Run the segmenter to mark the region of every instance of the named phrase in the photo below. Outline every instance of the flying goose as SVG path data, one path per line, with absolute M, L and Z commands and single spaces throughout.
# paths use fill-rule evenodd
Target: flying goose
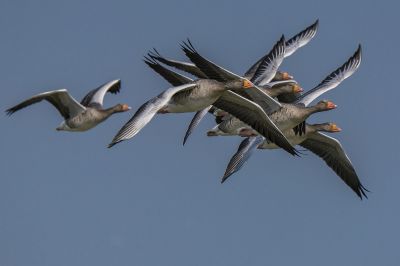
M 315 36 L 318 24 L 318 20 L 306 29 L 293 37 L 284 44 L 282 42 L 283 37 L 273 48 L 269 53 L 264 56 L 259 60 L 246 72 L 244 76 L 250 79 L 256 74 L 258 76 L 258 80 L 252 80 L 254 84 L 258 85 L 265 86 L 271 81 L 279 81 L 292 79 L 293 77 L 286 72 L 277 71 L 277 69 L 284 58 L 292 54 L 299 48 L 306 44 Z M 161 62 L 167 65 L 171 66 L 189 73 L 200 78 L 209 77 L 194 64 L 167 59 L 160 55 L 158 51 L 154 48 L 154 52 L 149 52 L 148 56 L 153 59 Z M 189 125 L 184 138 L 183 144 L 184 146 L 188 138 L 204 117 L 211 108 L 211 105 L 202 110 L 198 111 L 194 116 Z M 292 98 L 296 96 L 283 95 L 282 97 L 288 97 Z M 289 52 L 286 52 L 286 46 L 288 46 Z M 260 67 L 262 61 L 264 65 Z M 276 96 L 272 95 L 270 96 L 274 97 Z
M 297 102 L 307 105 L 312 102 L 314 98 L 315 98 L 339 85 L 342 81 L 353 74 L 358 68 L 361 62 L 361 46 L 359 46 L 356 52 L 341 66 L 326 77 L 321 83 L 311 90 L 297 98 Z M 263 142 L 261 136 L 256 138 L 251 138 L 247 141 L 243 141 L 240 146 L 236 155 L 233 156 L 231 160 L 233 162 L 239 160 L 238 158 L 246 158 L 237 163 L 237 169 L 234 168 L 235 163 L 230 163 L 231 166 L 228 166 L 224 180 L 232 174 L 238 171 L 250 157 L 254 149 L 259 148 L 274 148 L 273 144 L 269 143 L 266 141 Z M 305 140 L 307 135 L 307 128 L 310 129 L 305 122 L 291 130 L 283 131 L 288 138 L 292 145 L 299 144 Z M 213 132 L 208 135 L 217 135 L 217 133 Z M 334 126 L 331 132 L 335 130 Z M 340 132 L 340 129 L 336 130 Z
M 283 135 L 271 121 L 262 109 L 261 107 L 245 98 L 232 92 L 226 92 L 217 100 L 218 104 L 227 106 L 231 109 L 230 114 L 240 117 L 256 130 L 263 133 L 260 133 L 267 138 L 292 154 L 296 153 L 294 152 L 288 143 L 286 139 L 282 138 Z M 173 85 L 176 86 L 201 81 L 199 80 L 195 81 L 171 70 L 166 68 L 150 57 L 145 57 L 144 62 L 155 71 L 162 76 Z M 234 80 L 244 80 L 239 77 Z M 226 82 L 231 84 L 232 80 Z M 252 91 L 253 88 L 247 89 Z M 248 116 L 249 113 L 253 115 Z M 253 118 L 257 117 L 257 119 Z
M 151 68 L 158 73 L 163 77 L 170 83 L 175 86 L 188 83 L 193 80 L 182 75 L 164 67 L 157 62 L 148 53 L 149 57 L 145 57 L 144 62 Z M 285 81 L 278 81 L 272 82 L 259 88 L 272 97 L 278 96 L 283 93 L 298 93 L 302 91 L 302 89 L 295 80 L 289 80 Z M 207 112 L 209 112 L 212 106 L 209 106 L 197 112 L 191 122 L 186 132 L 184 139 L 183 144 L 185 144 L 189 136 L 197 125 L 198 125 Z
M 170 88 L 143 104 L 132 117 L 120 130 L 109 145 L 109 148 L 120 142 L 131 138 L 137 134 L 157 113 L 173 113 L 192 112 L 200 110 L 216 102 L 229 106 L 239 107 L 238 115 L 252 113 L 253 116 L 262 117 L 256 121 L 254 128 L 266 133 L 263 135 L 295 156 L 296 152 L 283 135 L 269 119 L 265 114 L 260 106 L 229 90 L 241 90 L 250 89 L 254 86 L 248 79 L 239 79 L 223 82 L 207 79 L 201 79 L 179 86 Z M 251 117 L 245 120 L 252 124 Z
M 293 130 L 288 130 L 284 132 L 293 146 L 294 145 L 300 145 L 323 159 L 326 163 L 360 198 L 367 197 L 365 193 L 368 191 L 361 183 L 355 170 L 350 160 L 339 141 L 320 132 L 339 132 L 342 130 L 333 123 L 324 123 L 322 124 L 314 124 L 312 125 L 306 124 L 305 129 L 305 134 L 300 135 L 295 133 Z M 243 165 L 251 155 L 252 151 L 256 149 L 274 149 L 278 148 L 277 146 L 264 140 L 261 136 L 250 137 L 241 142 L 236 153 L 232 157 L 221 180 L 221 183 L 225 182 L 229 176 L 240 170 Z
M 335 88 L 344 80 L 352 75 L 358 68 L 361 62 L 361 45 L 359 45 L 355 53 L 341 66 L 330 74 L 321 82 L 317 86 L 296 98 L 292 104 L 278 103 L 271 102 L 272 109 L 268 110 L 264 109 L 277 126 L 283 131 L 293 126 L 296 127 L 295 130 L 301 133 L 304 128 L 304 122 L 308 115 L 302 116 L 304 112 L 300 110 L 310 109 L 307 106 L 315 99 L 324 93 Z M 236 128 L 243 128 L 245 127 L 244 123 L 235 118 L 231 118 L 232 121 L 226 121 L 222 122 L 229 125 L 229 132 L 223 132 L 223 130 L 227 128 L 224 124 L 213 129 L 211 134 L 212 136 L 219 135 L 230 135 L 238 132 Z M 332 103 L 331 105 L 332 109 L 336 107 Z M 298 122 L 300 124 L 293 125 Z
M 6 110 L 7 115 L 11 115 L 17 111 L 35 103 L 45 100 L 52 104 L 59 112 L 63 116 L 64 120 L 56 129 L 58 130 L 71 131 L 85 131 L 90 129 L 102 122 L 115 113 L 124 112 L 132 109 L 126 104 L 118 104 L 110 108 L 103 109 L 103 99 L 106 93 L 109 92 L 115 94 L 120 91 L 121 84 L 121 80 L 113 80 L 91 91 L 82 99 L 81 103 L 77 102 L 68 92 L 66 89 L 57 90 L 40 93 L 22 102 L 17 105 Z

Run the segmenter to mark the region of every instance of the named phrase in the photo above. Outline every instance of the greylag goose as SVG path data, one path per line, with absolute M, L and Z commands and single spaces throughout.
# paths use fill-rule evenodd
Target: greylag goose
M 279 81 L 293 79 L 287 72 L 281 72 L 276 70 L 284 58 L 294 53 L 299 48 L 306 44 L 315 36 L 318 24 L 318 19 L 315 23 L 290 39 L 284 45 L 278 42 L 269 53 L 256 62 L 245 74 L 245 76 L 251 79 L 263 60 L 265 64 L 263 67 L 264 71 L 262 72 L 265 76 L 257 82 L 253 81 L 256 85 L 265 85 L 270 81 Z M 194 64 L 167 59 L 161 56 L 155 48 L 153 53 L 149 51 L 148 56 L 153 59 L 161 62 L 167 65 L 171 66 L 189 73 L 200 78 L 208 77 Z M 194 116 L 189 125 L 184 138 L 183 145 L 184 145 L 190 135 L 211 108 L 211 106 L 209 106 L 204 109 L 197 112 Z M 288 46 L 290 52 L 286 52 L 286 45 Z M 283 97 L 296 97 L 292 96 L 284 95 Z
M 220 81 L 226 81 L 242 77 L 239 76 L 219 66 L 207 59 L 201 56 L 195 49 L 189 40 L 188 43 L 183 43 L 182 48 L 185 53 L 192 62 L 196 64 L 197 67 L 210 78 Z M 262 80 L 269 80 L 273 78 L 283 58 L 285 51 L 285 42 L 283 35 L 275 45 L 268 55 L 263 58 L 263 62 L 260 63 L 258 68 L 255 72 L 251 81 L 256 82 L 262 78 Z M 271 106 L 279 105 L 279 103 L 271 97 L 261 88 L 256 86 L 251 90 L 239 93 L 244 97 L 254 102 L 259 105 L 265 110 L 269 110 Z M 214 106 L 227 112 L 233 114 L 234 111 L 240 113 L 241 117 L 238 117 L 238 114 L 234 115 L 239 119 L 244 120 L 250 118 L 245 114 L 233 106 L 227 106 L 217 101 Z M 199 122 L 205 114 L 207 110 L 204 110 L 197 114 L 188 129 L 189 135 L 191 131 Z M 252 121 L 257 121 L 257 117 L 251 117 Z
M 311 102 L 322 94 L 337 87 L 341 82 L 352 75 L 358 68 L 361 62 L 361 46 L 360 44 L 355 53 L 341 66 L 330 74 L 321 82 L 317 86 L 298 97 L 296 99 L 292 104 L 279 103 L 273 107 L 273 103 L 271 103 L 272 109 L 268 110 L 264 109 L 266 112 L 282 131 L 294 126 L 296 131 L 300 131 L 304 130 L 304 121 L 308 116 L 303 112 L 306 110 L 314 110 L 307 107 Z M 230 118 L 231 121 L 225 120 L 221 126 L 216 127 L 208 134 L 213 136 L 218 135 L 229 135 L 237 133 L 239 128 L 242 129 L 246 127 L 244 123 L 235 118 Z M 330 104 L 327 110 L 335 108 L 337 106 Z M 294 125 L 292 124 L 300 121 L 299 124 Z M 229 132 L 224 132 L 224 130 L 229 130 Z M 300 118 L 301 116 L 305 119 Z
M 218 81 L 207 79 L 200 79 L 193 82 L 168 89 L 159 95 L 151 99 L 141 106 L 133 116 L 119 131 L 108 146 L 109 148 L 122 141 L 132 138 L 158 113 L 172 113 L 193 112 L 204 108 L 212 104 L 217 101 L 228 106 L 240 107 L 242 113 L 254 113 L 253 116 L 258 116 L 263 118 L 261 123 L 256 124 L 255 128 L 259 128 L 268 133 L 262 134 L 269 139 L 292 154 L 296 154 L 296 152 L 283 135 L 269 119 L 265 114 L 260 106 L 230 91 L 235 90 L 239 91 L 252 88 L 253 84 L 246 79 L 237 79 L 228 81 L 224 83 Z M 252 119 L 244 119 L 252 125 Z
M 339 85 L 342 81 L 353 74 L 358 68 L 361 62 L 361 46 L 359 46 L 356 52 L 340 67 L 327 76 L 318 86 L 299 97 L 297 100 L 305 105 L 307 105 L 315 98 Z M 240 158 L 245 158 L 238 163 L 237 169 L 234 168 L 235 163 L 229 163 L 232 165 L 227 168 L 225 179 L 233 173 L 238 171 L 249 158 L 255 148 L 270 148 L 274 146 L 267 142 L 259 143 L 261 138 L 252 138 L 247 141 L 243 141 L 240 146 L 237 155 L 232 157 L 231 162 L 237 161 Z M 303 123 L 291 130 L 290 129 L 283 132 L 288 136 L 290 142 L 294 145 L 299 144 L 306 139 L 301 136 L 307 133 L 307 128 L 306 123 Z M 214 131 L 211 135 L 215 135 Z M 334 127 L 331 131 L 336 129 Z
M 6 110 L 7 114 L 10 115 L 17 111 L 35 103 L 45 100 L 52 104 L 59 112 L 63 116 L 64 120 L 56 129 L 58 130 L 71 131 L 85 131 L 94 127 L 105 120 L 113 114 L 130 110 L 130 107 L 126 104 L 118 104 L 110 108 L 103 109 L 103 99 L 106 93 L 109 92 L 115 94 L 120 91 L 121 81 L 119 80 L 113 80 L 91 91 L 82 99 L 81 103 L 77 102 L 68 92 L 66 89 L 50 91 L 38 94 L 24 101 L 17 105 Z
M 323 124 L 316 124 L 312 125 L 306 124 L 305 129 L 305 133 L 301 135 L 297 134 L 292 130 L 285 131 L 285 133 L 292 145 L 300 145 L 323 159 L 326 163 L 360 198 L 367 197 L 365 193 L 368 191 L 361 183 L 355 170 L 350 160 L 339 141 L 320 132 L 339 132 L 342 130 L 333 123 L 325 123 Z M 225 182 L 227 178 L 239 170 L 248 159 L 255 148 L 262 149 L 275 149 L 279 147 L 265 140 L 259 136 L 257 137 L 250 137 L 241 142 L 237 151 L 231 159 L 222 178 L 221 183 Z
M 173 71 L 162 66 L 150 56 L 145 58 L 144 62 L 151 68 L 167 80 L 172 85 L 176 86 L 192 82 L 192 79 L 191 79 Z M 278 81 L 272 82 L 259 88 L 272 97 L 275 97 L 283 93 L 298 93 L 302 91 L 302 88 L 293 80 L 289 80 L 285 81 Z M 186 132 L 183 143 L 185 144 L 189 136 L 207 112 L 209 112 L 212 106 L 209 106 L 197 112 L 191 122 Z
M 310 107 L 306 107 L 302 105 L 286 104 L 282 103 L 277 111 L 267 112 L 268 115 L 271 119 L 278 127 L 282 131 L 292 129 L 303 122 L 311 115 L 315 113 L 320 112 L 331 110 L 337 107 L 333 102 L 324 100 L 319 102 L 315 105 Z M 230 117 L 230 118 L 223 121 L 212 129 L 207 132 L 207 136 L 229 136 L 238 135 L 243 137 L 254 136 L 259 134 L 251 128 L 242 121 L 234 117 Z
M 219 104 L 224 104 L 230 106 L 232 110 L 232 114 L 238 116 L 243 116 L 247 111 L 254 114 L 248 118 L 242 118 L 249 122 L 252 126 L 257 127 L 259 131 L 265 132 L 261 135 L 267 135 L 267 139 L 274 138 L 273 142 L 280 146 L 285 146 L 288 151 L 292 152 L 290 147 L 287 146 L 286 140 L 279 140 L 278 136 L 280 136 L 279 132 L 273 133 L 276 131 L 276 127 L 265 114 L 260 106 L 254 103 L 248 105 L 248 100 L 232 92 L 228 94 L 223 94 L 221 98 L 218 100 Z M 145 57 L 144 62 L 151 68 L 163 77 L 173 85 L 176 86 L 191 83 L 195 81 L 171 70 L 166 68 L 161 65 L 156 61 L 150 57 Z M 259 123 L 258 119 L 253 121 L 251 117 L 256 117 L 261 116 L 261 120 L 267 120 L 264 122 Z M 242 105 L 243 110 L 234 107 L 241 107 Z M 267 127 L 269 127 L 272 131 L 270 133 Z M 241 78 L 239 77 L 235 79 L 241 80 Z M 301 89 L 300 87 L 296 87 L 296 89 Z

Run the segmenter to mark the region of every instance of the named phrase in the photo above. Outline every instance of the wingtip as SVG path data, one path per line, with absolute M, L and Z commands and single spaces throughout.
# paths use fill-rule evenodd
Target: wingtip
M 10 108 L 6 110 L 5 109 L 6 116 L 10 116 L 16 111 L 12 109 L 14 108 Z
M 317 28 L 319 25 L 319 19 L 318 17 L 312 26 L 315 28 Z
M 360 42 L 357 49 L 357 52 L 360 56 L 362 52 L 362 47 Z
M 109 144 L 108 144 L 107 148 L 111 148 L 117 143 L 111 143 Z

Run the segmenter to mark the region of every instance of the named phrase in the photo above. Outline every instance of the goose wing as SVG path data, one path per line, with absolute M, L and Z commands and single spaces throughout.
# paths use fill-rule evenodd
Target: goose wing
M 59 112 L 64 118 L 66 120 L 79 114 L 87 109 L 78 102 L 70 95 L 66 89 L 61 89 L 59 90 L 51 91 L 38 94 L 6 110 L 6 114 L 10 115 L 17 111 L 35 103 L 45 100 L 52 104 Z
M 154 116 L 161 108 L 165 106 L 176 93 L 195 88 L 198 84 L 192 83 L 168 89 L 156 97 L 152 98 L 141 106 L 132 117 L 119 131 L 115 136 L 112 141 L 108 146 L 109 148 L 120 142 L 131 138 L 135 136 L 143 127 L 149 123 Z
M 188 58 L 208 77 L 206 78 L 214 79 L 218 81 L 223 82 L 243 78 L 221 67 L 200 55 L 193 46 L 189 40 L 186 42 L 182 42 L 184 43 L 180 46 Z
M 226 182 L 227 178 L 241 169 L 246 161 L 250 158 L 255 149 L 264 141 L 264 138 L 260 136 L 256 136 L 258 137 L 249 137 L 243 140 L 240 144 L 238 148 L 236 153 L 232 156 L 228 164 L 224 174 L 221 180 L 221 183 Z
M 314 23 L 299 33 L 297 34 L 286 42 L 286 46 L 285 57 L 287 57 L 291 55 L 298 49 L 302 47 L 308 43 L 316 34 L 318 29 L 319 20 L 317 19 Z
M 285 52 L 284 56 L 285 58 L 289 56 L 294 53 L 298 49 L 307 44 L 315 35 L 317 31 L 318 25 L 318 19 L 315 23 L 308 27 L 306 29 L 292 37 L 292 38 L 285 42 Z M 244 76 L 247 78 L 251 78 L 253 76 L 261 62 L 264 57 L 262 57 L 247 70 Z
M 156 60 L 166 65 L 170 66 L 188 73 L 193 75 L 199 78 L 207 78 L 207 77 L 195 64 L 191 63 L 167 59 L 160 55 L 158 51 L 155 48 L 153 53 L 151 50 L 148 54 L 148 56 L 155 60 Z
M 185 53 L 193 63 L 211 79 L 214 79 L 221 82 L 225 82 L 231 80 L 240 79 L 244 79 L 238 75 L 231 72 L 221 67 L 207 59 L 203 57 L 198 53 L 189 40 L 183 43 L 182 48 Z M 259 88 L 256 85 L 255 87 L 238 92 L 237 93 L 246 98 L 250 99 L 259 105 L 268 113 L 275 111 L 281 107 L 279 103 Z M 265 58 L 266 62 L 269 59 Z
M 287 139 L 275 124 L 271 120 L 262 108 L 257 104 L 231 91 L 227 91 L 212 105 L 227 112 L 234 116 L 243 122 L 247 124 L 263 136 L 280 147 L 287 151 L 293 155 L 297 155 L 296 149 L 291 145 Z
M 367 198 L 366 194 L 365 194 L 368 190 L 362 185 L 352 164 L 350 160 L 339 141 L 333 138 L 319 132 L 316 133 L 312 134 L 304 141 L 300 145 L 305 148 L 309 150 L 324 160 L 329 167 L 358 195 L 362 200 L 363 196 Z
M 144 62 L 151 68 L 165 79 L 172 85 L 175 86 L 179 86 L 184 84 L 191 83 L 193 80 L 189 78 L 171 70 L 163 66 L 153 59 L 151 58 L 145 57 L 145 58 Z
M 109 92 L 115 94 L 119 93 L 120 91 L 121 85 L 121 81 L 122 80 L 118 79 L 117 80 L 113 80 L 104 84 L 97 88 L 91 91 L 81 100 L 81 104 L 86 107 L 88 106 L 93 107 L 95 106 L 101 108 L 103 105 L 103 100 L 106 93 Z
M 329 75 L 319 84 L 314 88 L 301 95 L 296 101 L 298 103 L 302 103 L 307 107 L 311 102 L 322 94 L 337 87 L 342 81 L 349 77 L 357 70 L 360 65 L 362 52 L 361 49 L 361 44 L 356 51 L 344 64 Z
M 190 123 L 184 137 L 183 144 L 184 146 L 188 138 L 194 130 L 199 124 L 204 117 L 209 111 L 212 107 L 213 106 L 209 106 L 197 112 L 196 113 Z
M 262 58 L 260 64 L 259 64 L 251 78 L 251 81 L 255 84 L 260 85 L 264 85 L 271 81 L 275 75 L 278 69 L 284 58 L 285 52 L 285 39 L 283 35 L 282 35 L 281 39 L 276 43 L 272 49 L 266 56 Z

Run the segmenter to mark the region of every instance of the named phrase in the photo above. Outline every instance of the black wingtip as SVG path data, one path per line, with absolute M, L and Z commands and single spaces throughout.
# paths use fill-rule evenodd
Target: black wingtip
M 183 142 L 183 146 L 185 146 L 187 139 L 187 135 L 185 135 Z
M 285 37 L 283 33 L 279 41 L 279 43 L 283 43 L 281 42 L 285 43 Z
M 106 147 L 108 148 L 112 148 L 116 143 L 111 143 Z
M 367 189 L 360 183 L 358 190 L 359 188 L 359 193 L 357 193 L 362 201 L 363 197 L 361 196 L 364 196 L 364 198 L 368 199 L 368 195 L 367 197 L 366 192 L 371 193 L 371 192 Z
M 10 116 L 16 111 L 12 108 L 8 108 L 10 109 L 5 110 L 5 112 L 7 116 Z
M 356 51 L 356 55 L 358 55 L 358 57 L 361 57 L 362 53 L 362 49 L 361 42 L 358 46 L 357 50 Z
M 231 173 L 227 175 L 224 175 L 221 179 L 220 183 L 222 184 L 233 174 Z

